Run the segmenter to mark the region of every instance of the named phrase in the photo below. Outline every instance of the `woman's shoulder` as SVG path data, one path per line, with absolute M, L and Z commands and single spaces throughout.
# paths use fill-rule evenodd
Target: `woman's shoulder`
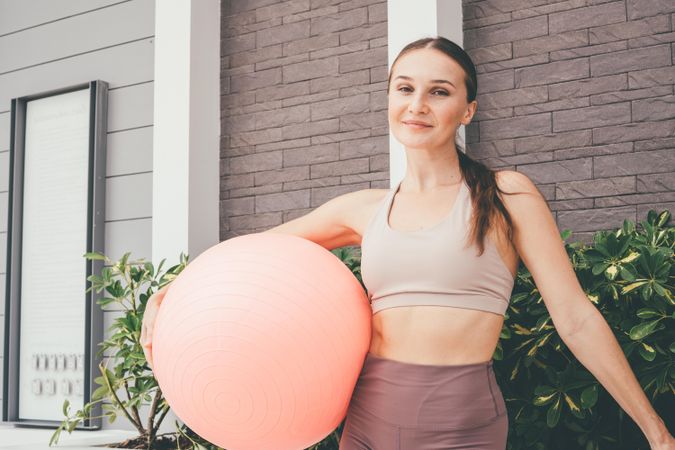
M 352 206 L 349 210 L 350 212 L 349 216 L 346 220 L 351 228 L 361 237 L 380 204 L 391 189 L 375 188 L 372 189 L 364 189 L 352 192 L 351 198 Z
M 534 183 L 526 174 L 512 170 L 499 170 L 495 172 L 495 178 L 498 188 L 508 193 L 527 191 L 533 193 L 537 191 L 536 185 Z

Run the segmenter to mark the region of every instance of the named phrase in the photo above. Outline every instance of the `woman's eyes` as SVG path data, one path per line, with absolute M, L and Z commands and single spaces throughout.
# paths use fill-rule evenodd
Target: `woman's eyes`
M 436 93 L 434 92 L 439 92 L 443 94 L 444 95 L 449 95 L 448 92 L 447 92 L 443 90 L 437 90 L 432 92 Z M 411 89 L 407 86 L 403 86 L 398 89 L 400 91 L 402 91 L 404 89 Z

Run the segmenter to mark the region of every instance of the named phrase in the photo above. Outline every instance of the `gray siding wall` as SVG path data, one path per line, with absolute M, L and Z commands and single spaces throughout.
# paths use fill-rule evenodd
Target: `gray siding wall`
M 137 0 L 122 2 L 111 0 L 34 0 L 26 1 L 0 0 L 0 290 L 3 304 L 0 310 L 0 324 L 4 324 L 4 290 L 5 286 L 9 158 L 10 99 L 96 79 L 108 82 L 109 88 L 105 228 L 105 254 L 116 261 L 128 250 L 132 257 L 151 259 L 152 152 L 154 46 L 154 0 Z M 111 308 L 105 314 L 105 328 L 109 327 L 120 313 Z M 112 428 L 132 428 L 123 418 L 113 424 Z M 60 440 L 68 442 L 65 434 Z M 104 429 L 110 427 L 104 420 Z M 165 421 L 172 424 L 171 416 Z
M 264 230 L 305 214 L 335 196 L 359 189 L 389 187 L 389 161 L 386 87 L 387 71 L 387 1 L 368 0 L 352 1 L 320 0 L 232 0 L 222 5 L 221 50 L 222 109 L 221 148 L 221 241 L 237 235 Z
M 675 211 L 675 65 L 675 2 L 667 0 L 573 0 L 553 2 L 544 0 L 464 0 L 464 46 L 473 58 L 478 70 L 478 111 L 467 131 L 468 154 L 492 167 L 516 170 L 526 174 L 540 187 L 556 217 L 559 228 L 574 230 L 573 240 L 590 241 L 594 231 L 621 226 L 624 218 L 643 222 L 649 209 Z

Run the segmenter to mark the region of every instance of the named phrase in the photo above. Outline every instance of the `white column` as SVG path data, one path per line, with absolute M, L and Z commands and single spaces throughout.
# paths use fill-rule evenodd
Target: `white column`
M 161 259 L 167 258 L 163 270 L 177 263 L 181 252 L 189 253 L 191 262 L 203 251 L 219 242 L 219 146 L 220 124 L 220 0 L 157 0 L 155 4 L 154 124 L 153 143 L 152 261 L 156 268 Z
M 462 0 L 388 0 L 387 4 L 388 14 L 388 60 L 389 72 L 395 58 L 405 45 L 420 38 L 442 36 L 463 47 Z M 406 167 L 405 149 L 401 143 L 390 133 L 389 141 L 390 145 L 390 183 L 392 188 L 405 175 Z M 465 138 L 465 132 L 463 124 L 458 130 L 463 144 Z

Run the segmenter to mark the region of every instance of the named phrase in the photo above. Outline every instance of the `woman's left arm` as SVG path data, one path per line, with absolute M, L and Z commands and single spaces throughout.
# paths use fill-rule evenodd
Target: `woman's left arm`
M 557 226 L 546 201 L 532 181 L 522 173 L 507 170 L 497 172 L 498 187 L 506 192 L 518 192 L 518 194 L 501 196 L 506 208 L 510 214 L 514 225 L 514 245 L 520 257 L 530 272 L 550 314 L 558 334 L 579 361 L 591 372 L 623 409 L 637 424 L 644 433 L 653 450 L 675 450 L 675 441 L 645 395 L 611 329 L 600 312 L 588 299 L 579 283 L 566 251 Z

